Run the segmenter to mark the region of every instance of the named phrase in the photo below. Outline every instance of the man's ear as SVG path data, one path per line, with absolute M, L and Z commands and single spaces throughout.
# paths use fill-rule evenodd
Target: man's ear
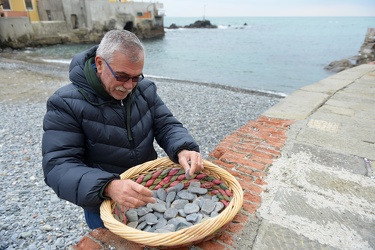
M 101 73 L 103 66 L 103 60 L 100 56 L 96 56 L 95 58 L 95 62 L 96 68 L 98 73 Z

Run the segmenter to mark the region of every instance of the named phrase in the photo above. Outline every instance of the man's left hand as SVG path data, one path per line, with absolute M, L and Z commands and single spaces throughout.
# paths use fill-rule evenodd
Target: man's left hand
M 179 164 L 185 169 L 185 173 L 190 167 L 189 174 L 191 176 L 196 172 L 201 172 L 204 168 L 203 164 L 203 160 L 201 154 L 195 151 L 183 150 L 178 153 L 178 158 Z

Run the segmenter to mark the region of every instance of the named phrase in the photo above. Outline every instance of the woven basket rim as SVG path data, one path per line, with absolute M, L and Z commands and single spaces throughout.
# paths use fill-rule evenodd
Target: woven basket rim
M 115 219 L 112 214 L 112 206 L 114 202 L 111 200 L 105 200 L 101 205 L 100 210 L 100 214 L 106 228 L 125 239 L 142 245 L 151 246 L 161 246 L 168 247 L 184 245 L 199 241 L 210 235 L 215 233 L 225 225 L 231 221 L 241 208 L 243 203 L 243 191 L 239 183 L 230 173 L 218 166 L 206 160 L 203 160 L 204 169 L 202 173 L 208 172 L 215 175 L 225 182 L 228 187 L 233 194 L 232 199 L 227 207 L 216 216 L 208 219 L 200 223 L 187 228 L 182 229 L 175 232 L 167 233 L 163 233 L 145 232 L 128 226 Z M 155 160 L 144 163 L 129 169 L 120 175 L 121 179 L 132 179 L 136 176 L 150 170 L 153 171 L 161 167 L 168 168 L 172 166 L 182 168 L 180 165 L 175 163 L 166 157 L 162 157 Z

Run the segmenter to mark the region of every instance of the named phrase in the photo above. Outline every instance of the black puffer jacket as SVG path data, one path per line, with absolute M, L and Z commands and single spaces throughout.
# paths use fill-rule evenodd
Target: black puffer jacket
M 96 77 L 95 81 L 87 81 L 87 70 L 95 71 L 91 64 L 96 52 L 96 46 L 88 51 L 74 57 L 70 66 L 70 79 L 72 83 L 59 89 L 47 102 L 47 112 L 44 118 L 43 127 L 44 131 L 42 143 L 43 167 L 45 181 L 56 193 L 60 197 L 93 212 L 99 212 L 99 207 L 103 199 L 99 194 L 106 183 L 131 167 L 158 158 L 153 146 L 154 138 L 172 160 L 178 163 L 177 154 L 182 148 L 199 152 L 199 147 L 183 126 L 172 114 L 157 94 L 155 84 L 146 79 L 138 83 L 137 87 L 122 101 L 115 100 L 106 93 L 95 73 L 91 72 Z

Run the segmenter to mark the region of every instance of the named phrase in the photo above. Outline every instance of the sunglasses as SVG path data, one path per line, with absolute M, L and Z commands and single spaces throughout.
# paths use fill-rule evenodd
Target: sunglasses
M 103 58 L 104 61 L 108 67 L 112 74 L 114 78 L 118 81 L 122 82 L 126 82 L 130 80 L 131 78 L 132 82 L 137 83 L 140 81 L 142 81 L 144 78 L 143 74 L 139 74 L 141 75 L 135 77 L 131 77 L 127 75 L 123 75 L 119 76 L 115 74 L 113 70 L 105 59 Z

